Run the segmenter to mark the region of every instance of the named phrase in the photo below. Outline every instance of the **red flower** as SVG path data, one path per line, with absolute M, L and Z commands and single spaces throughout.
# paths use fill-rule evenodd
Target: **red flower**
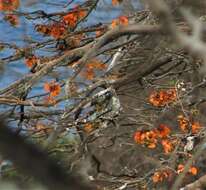
M 61 88 L 59 84 L 54 81 L 52 81 L 49 83 L 46 82 L 44 85 L 44 89 L 47 93 L 48 91 L 52 97 L 56 96 L 60 94 Z

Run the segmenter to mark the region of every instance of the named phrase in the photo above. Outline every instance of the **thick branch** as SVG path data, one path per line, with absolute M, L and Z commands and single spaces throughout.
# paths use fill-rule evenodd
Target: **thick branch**
M 180 189 L 183 190 L 202 190 L 206 188 L 206 175 L 203 176 L 199 178 L 199 179 L 192 183 L 187 185 L 183 188 Z
M 38 181 L 44 185 L 50 190 L 70 190 L 68 189 L 75 190 L 87 190 L 91 188 L 82 184 L 81 180 L 77 179 L 72 176 L 68 176 L 64 170 L 52 160 L 48 157 L 46 153 L 39 149 L 35 146 L 27 142 L 20 136 L 16 135 L 10 130 L 5 126 L 1 123 L 0 130 L 0 152 L 5 158 L 9 159 L 18 167 L 25 173 L 33 177 Z

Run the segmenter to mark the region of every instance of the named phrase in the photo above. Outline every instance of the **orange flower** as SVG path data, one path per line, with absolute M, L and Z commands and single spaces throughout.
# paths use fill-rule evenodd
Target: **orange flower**
M 63 16 L 63 21 L 68 25 L 71 27 L 74 27 L 76 24 L 78 20 L 77 16 L 75 15 L 77 14 L 71 13 L 66 14 L 68 15 Z
M 12 26 L 16 26 L 19 25 L 19 20 L 18 16 L 12 14 L 8 14 L 4 16 L 4 20 L 8 21 Z
M 183 164 L 179 164 L 177 168 L 177 173 L 179 174 L 184 171 L 184 165 Z
M 63 36 L 66 32 L 66 28 L 64 24 L 62 23 L 54 23 L 50 25 L 36 25 L 36 31 L 45 35 L 50 35 L 56 39 L 59 39 L 63 37 Z
M 171 89 L 166 91 L 166 95 L 165 99 L 167 99 L 169 101 L 173 100 L 171 101 L 175 100 L 176 100 L 177 96 L 176 91 L 175 89 Z
M 156 107 L 161 106 L 162 106 L 162 100 L 160 98 L 160 94 L 159 94 L 156 92 L 155 92 L 151 94 L 149 98 L 149 102 L 154 106 L 158 106 Z
M 117 19 L 113 19 L 115 20 L 112 20 L 111 27 L 113 30 L 117 25 L 118 27 L 119 21 Z
M 154 183 L 162 182 L 164 180 L 170 177 L 171 175 L 171 171 L 167 170 L 162 170 L 164 171 L 158 171 L 153 174 L 152 179 Z
M 120 16 L 119 19 L 120 24 L 123 25 L 127 26 L 129 22 L 128 18 L 125 16 Z
M 188 173 L 193 175 L 197 175 L 198 171 L 198 169 L 196 167 L 192 166 L 191 166 L 188 172 Z M 183 164 L 179 164 L 177 169 L 177 173 L 179 174 L 184 171 L 184 165 Z
M 111 27 L 113 29 L 119 25 L 124 25 L 124 26 L 128 25 L 129 21 L 127 17 L 125 16 L 121 16 L 117 19 L 112 20 Z
M 163 124 L 159 124 L 161 125 L 157 128 L 158 134 L 158 135 L 160 138 L 164 138 L 168 136 L 171 132 L 171 129 L 167 126 Z
M 87 69 L 83 71 L 82 76 L 89 80 L 90 80 L 94 79 L 95 75 L 94 70 L 92 69 L 88 69 L 87 67 Z
M 86 64 L 86 68 L 84 72 L 82 73 L 85 78 L 89 80 L 91 80 L 95 77 L 95 73 L 94 70 L 96 69 L 101 70 L 106 68 L 106 65 L 98 60 L 96 59 L 91 60 L 89 63 Z
M 78 9 L 80 8 L 76 7 L 78 8 L 75 8 L 80 10 L 77 10 L 77 13 L 78 19 L 81 19 L 86 16 L 86 11 Z
M 190 129 L 190 123 L 188 119 L 182 115 L 179 115 L 178 118 L 179 126 L 183 132 L 188 132 Z M 191 126 L 191 130 L 193 134 L 195 134 L 199 132 L 201 128 L 201 126 L 199 122 L 192 122 Z
M 134 141 L 139 144 L 144 144 L 149 148 L 153 149 L 156 148 L 157 140 L 157 135 L 155 131 L 151 130 L 152 131 L 139 131 L 135 132 L 134 137 Z
M 162 145 L 164 149 L 164 151 L 167 155 L 169 153 L 173 150 L 173 146 L 172 142 L 167 139 L 163 139 L 161 142 Z
M 30 56 L 26 58 L 25 59 L 25 64 L 30 68 L 31 68 L 36 64 L 37 64 L 39 59 L 34 55 L 33 55 L 31 56 Z
M 65 34 L 66 30 L 65 26 L 61 23 L 56 23 L 50 26 L 50 30 L 49 34 L 56 39 L 60 39 Z
M 152 177 L 153 182 L 156 183 L 163 181 L 163 178 L 160 172 L 155 172 Z
M 46 82 L 44 85 L 44 89 L 47 93 L 48 91 L 52 97 L 56 96 L 60 94 L 61 88 L 59 84 L 54 81 L 52 81 L 49 83 Z
M 12 11 L 16 10 L 19 6 L 20 2 L 19 0 L 0 0 L 0 11 Z
M 73 10 L 73 11 L 68 13 L 67 15 L 63 16 L 63 20 L 65 24 L 66 24 L 72 28 L 76 26 L 77 22 L 82 18 L 85 17 L 86 13 L 85 11 L 80 9 L 79 6 L 76 6 Z
M 143 144 L 144 142 L 145 136 L 143 132 L 142 131 L 139 131 L 135 132 L 134 136 L 134 140 L 136 143 Z
M 147 131 L 145 132 L 145 136 L 146 140 L 150 140 L 149 141 L 154 139 L 157 138 L 157 133 L 156 135 L 155 131 L 151 130 L 152 131 Z
M 183 132 L 188 132 L 189 128 L 189 122 L 187 118 L 182 115 L 179 115 L 178 118 L 179 126 Z
M 188 172 L 192 174 L 193 175 L 197 175 L 198 171 L 196 167 L 192 166 L 191 166 Z
M 192 133 L 195 134 L 199 132 L 201 128 L 201 126 L 199 122 L 196 122 L 192 123 Z
M 156 142 L 151 142 L 149 143 L 148 143 L 147 147 L 151 149 L 152 149 L 156 148 L 157 144 L 156 146 Z
M 176 90 L 175 89 L 172 89 L 168 90 L 162 90 L 158 92 L 153 92 L 149 97 L 149 102 L 154 106 L 158 106 L 156 107 L 163 106 L 164 106 L 176 100 L 177 96 L 176 94 Z
M 96 59 L 92 59 L 86 66 L 87 68 L 92 69 L 105 69 L 106 68 L 106 64 L 105 64 L 100 61 Z

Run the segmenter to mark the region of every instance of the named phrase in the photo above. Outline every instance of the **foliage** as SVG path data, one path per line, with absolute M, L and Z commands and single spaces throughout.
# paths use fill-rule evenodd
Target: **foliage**
M 0 0 L 0 9 L 2 20 L 0 26 L 2 30 L 11 29 L 12 40 L 0 38 L 0 65 L 2 69 L 2 86 L 0 90 L 1 114 L 7 117 L 8 124 L 15 133 L 25 139 L 25 144 L 29 142 L 38 146 L 50 158 L 57 160 L 59 166 L 63 166 L 65 174 L 76 173 L 74 179 L 84 178 L 96 189 L 166 189 L 184 186 L 205 175 L 205 126 L 206 122 L 205 115 L 205 48 L 204 34 L 204 16 L 201 11 L 204 7 L 200 2 L 170 1 L 164 0 L 148 1 L 144 6 L 150 10 L 136 10 L 137 1 L 109 0 L 104 2 L 99 0 L 41 2 L 41 7 L 36 1 Z M 4 165 L 5 158 L 1 158 L 0 163 L 1 179 L 13 179 L 25 187 L 35 184 L 35 180 L 40 181 L 41 172 L 36 176 L 31 173 L 31 177 L 20 173 L 17 166 L 13 164 L 5 170 Z M 15 76 L 8 73 L 12 68 L 16 72 Z M 36 163 L 34 157 L 28 164 Z M 22 155 L 23 164 L 25 158 L 30 155 Z M 9 81 L 4 83 L 5 75 Z M 104 9 L 103 19 L 100 12 Z M 192 13 L 186 11 L 189 6 Z M 4 36 L 10 36 L 5 32 Z M 18 187 L 7 187 L 13 189 Z

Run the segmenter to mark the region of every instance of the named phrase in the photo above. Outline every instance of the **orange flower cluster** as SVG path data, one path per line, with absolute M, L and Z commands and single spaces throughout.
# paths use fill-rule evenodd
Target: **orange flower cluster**
M 95 77 L 95 73 L 94 71 L 95 69 L 102 70 L 106 68 L 106 65 L 100 61 L 96 59 L 91 60 L 89 63 L 86 64 L 85 72 L 84 70 L 83 75 L 86 79 L 91 80 Z
M 161 139 L 161 143 L 163 147 L 164 151 L 166 154 L 171 152 L 173 149 L 173 143 L 175 142 L 170 141 L 167 137 L 170 135 L 171 131 L 169 127 L 165 125 L 161 124 L 159 127 L 152 130 L 143 131 L 139 131 L 135 132 L 134 137 L 134 141 L 139 144 L 145 145 L 149 148 L 153 149 L 156 148 L 158 141 L 158 139 Z
M 196 134 L 200 131 L 201 127 L 200 123 L 198 122 L 190 122 L 187 118 L 182 115 L 179 115 L 178 117 L 178 121 L 180 129 L 184 132 L 189 132 L 191 130 L 192 133 L 195 134 Z
M 49 25 L 36 25 L 36 27 L 35 27 L 37 32 L 42 33 L 42 34 L 54 37 L 55 39 L 59 39 L 63 37 L 66 32 L 66 28 L 64 24 L 60 22 L 61 23 L 57 23 Z
M 158 92 L 153 92 L 149 97 L 149 102 L 154 106 L 158 106 L 156 107 L 163 106 L 164 106 L 176 100 L 177 98 L 176 90 L 175 89 L 171 89 L 169 90 L 162 90 Z
M 169 178 L 170 180 L 173 174 L 173 171 L 169 169 L 162 169 L 164 170 L 157 171 L 153 174 L 152 179 L 153 182 L 156 183 L 162 182 L 167 179 L 169 180 Z M 195 175 L 197 175 L 198 171 L 198 169 L 196 168 L 197 167 L 191 166 L 188 172 L 188 174 Z M 183 164 L 179 164 L 177 167 L 177 174 L 179 174 L 183 172 L 184 170 L 184 166 Z
M 55 39 L 59 39 L 64 37 L 64 36 L 67 32 L 68 27 L 72 28 L 76 26 L 77 22 L 86 15 L 86 12 L 83 10 L 82 10 L 77 6 L 70 12 L 66 15 L 62 17 L 62 18 L 59 22 L 51 23 L 53 24 L 43 25 L 36 25 L 36 31 L 42 33 L 42 34 L 54 37 Z
M 188 132 L 189 122 L 187 118 L 182 115 L 180 115 L 179 114 L 178 119 L 179 126 L 183 132 Z
M 19 24 L 19 20 L 18 16 L 17 16 L 13 14 L 8 14 L 4 16 L 4 20 L 8 21 L 12 26 L 18 26 Z
M 172 173 L 171 172 L 170 170 L 166 169 L 164 170 L 155 172 L 152 177 L 153 182 L 156 183 L 164 181 L 166 179 L 170 178 Z
M 76 14 L 72 13 L 69 13 L 63 17 L 64 22 L 71 27 L 74 27 L 76 24 L 78 20 L 78 16 L 77 18 Z
M 20 5 L 20 1 L 18 0 L 0 0 L 0 11 L 12 11 L 16 10 L 19 6 Z
M 113 29 L 118 26 L 120 25 L 127 26 L 129 22 L 128 18 L 125 16 L 121 16 L 117 19 L 114 19 L 111 24 L 111 28 Z
M 51 97 L 54 97 L 60 94 L 61 90 L 61 88 L 59 84 L 54 81 L 52 81 L 48 83 L 47 81 L 44 85 L 44 90 L 47 92 L 49 92 Z
M 170 140 L 166 139 L 163 139 L 161 142 L 162 145 L 165 153 L 167 154 L 171 152 L 173 149 L 173 144 Z
M 154 149 L 152 148 L 156 148 L 157 142 L 157 137 L 158 137 L 156 132 L 153 130 L 149 131 L 137 131 L 134 136 L 134 138 L 135 142 L 140 144 L 144 144 L 149 148 Z
M 33 55 L 31 56 L 30 56 L 26 58 L 25 59 L 25 64 L 30 68 L 31 68 L 35 65 L 37 64 L 39 59 L 34 55 Z
M 196 167 L 192 166 L 191 166 L 188 172 L 189 174 L 193 175 L 197 175 L 198 171 L 198 169 Z M 177 168 L 177 173 L 179 174 L 184 171 L 184 165 L 183 164 L 179 164 Z
M 195 134 L 199 132 L 201 128 L 201 126 L 199 122 L 193 122 L 191 127 L 192 129 L 192 133 Z
M 188 172 L 193 175 L 197 175 L 198 171 L 198 169 L 196 167 L 192 166 L 191 166 Z
M 73 12 L 69 12 L 67 15 L 63 16 L 63 22 L 67 25 L 72 28 L 74 28 L 79 20 L 86 16 L 86 11 L 80 9 L 78 5 L 77 7 L 76 7 L 71 11 Z
M 161 138 L 165 138 L 169 136 L 171 132 L 171 129 L 167 126 L 163 124 L 160 124 L 158 128 L 157 129 L 158 136 Z
M 61 23 L 57 23 L 59 24 L 52 24 L 50 27 L 50 35 L 56 39 L 62 38 L 64 35 L 66 31 L 66 30 L 65 26 Z

